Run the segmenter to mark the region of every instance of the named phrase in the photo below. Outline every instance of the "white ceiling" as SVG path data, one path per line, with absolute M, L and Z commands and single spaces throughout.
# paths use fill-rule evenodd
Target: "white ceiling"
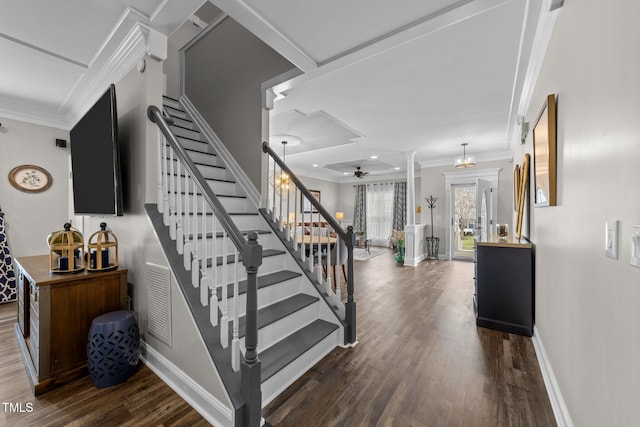
M 13 0 L 0 0 L 0 95 L 0 116 L 68 129 L 73 126 L 82 113 L 104 92 L 109 84 L 115 81 L 146 53 L 161 57 L 167 53 L 163 43 L 171 32 L 181 24 L 202 4 L 203 0 Z
M 303 139 L 302 144 L 287 151 L 287 163 L 299 174 L 334 180 L 345 180 L 344 169 L 357 164 L 370 169 L 370 180 L 405 173 L 409 152 L 415 152 L 416 168 L 450 164 L 461 151 L 461 142 L 469 142 L 468 151 L 481 161 L 509 158 L 520 133 L 518 116 L 524 116 L 544 43 L 545 19 L 551 4 L 560 0 L 406 0 L 391 2 L 384 0 L 324 0 L 210 0 L 214 4 L 257 35 L 301 69 L 305 73 L 273 88 L 279 96 L 270 115 L 272 133 L 292 134 Z M 102 92 L 145 53 L 163 59 L 167 36 L 201 6 L 203 0 L 0 0 L 0 116 L 69 129 Z
M 287 151 L 287 164 L 302 175 L 341 181 L 349 180 L 341 170 L 327 165 L 363 163 L 374 154 L 380 159 L 371 163 L 370 180 L 405 173 L 408 153 L 415 152 L 416 168 L 440 165 L 453 165 L 454 156 L 462 154 L 461 142 L 468 142 L 467 151 L 477 156 L 478 162 L 512 158 L 512 144 L 520 142 L 518 115 L 524 115 L 526 99 L 536 62 L 530 60 L 536 43 L 539 18 L 549 11 L 551 0 L 432 0 L 407 0 L 392 2 L 385 0 L 318 1 L 308 0 L 211 0 L 214 4 L 266 41 L 304 71 L 302 75 L 275 88 L 284 98 L 279 97 L 271 113 L 271 133 L 289 133 L 304 140 L 295 150 Z M 324 113 L 357 135 L 346 144 L 330 134 L 326 135 L 320 123 L 313 123 L 283 132 L 283 119 L 296 115 L 311 115 Z M 389 167 L 379 167 L 380 160 Z

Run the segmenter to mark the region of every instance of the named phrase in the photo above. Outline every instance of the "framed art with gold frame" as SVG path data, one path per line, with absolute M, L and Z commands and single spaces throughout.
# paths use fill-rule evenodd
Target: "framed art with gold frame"
M 534 206 L 539 207 L 556 205 L 557 148 L 556 109 L 556 98 L 555 93 L 547 96 L 543 107 L 539 115 L 535 126 L 533 130 L 534 162 Z
M 13 168 L 9 173 L 8 178 L 12 186 L 18 190 L 23 192 L 36 193 L 45 191 L 50 188 L 53 182 L 51 175 L 44 168 L 34 165 L 21 165 Z

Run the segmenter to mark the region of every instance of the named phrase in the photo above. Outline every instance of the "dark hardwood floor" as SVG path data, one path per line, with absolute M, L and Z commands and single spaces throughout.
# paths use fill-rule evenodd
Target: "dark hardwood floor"
M 527 338 L 476 327 L 471 300 L 473 289 L 473 264 L 464 262 L 426 261 L 415 268 L 397 266 L 390 251 L 369 260 L 356 262 L 356 295 L 359 344 L 353 349 L 336 349 L 262 411 L 268 426 L 554 426 L 555 422 L 531 341 Z M 159 426 L 182 426 L 207 425 L 206 421 L 145 366 L 124 384 L 104 389 L 94 389 L 88 377 L 36 397 L 32 395 L 13 331 L 16 310 L 15 303 L 0 305 L 0 401 L 33 405 L 33 412 L 15 413 L 0 407 L 0 426 Z
M 390 251 L 371 259 L 356 263 L 356 290 L 358 333 L 359 344 L 353 349 L 336 349 L 265 408 L 263 414 L 269 426 L 556 426 L 532 343 L 529 338 L 476 327 L 472 303 L 473 284 L 473 262 L 424 261 L 416 268 L 402 267 L 395 263 Z

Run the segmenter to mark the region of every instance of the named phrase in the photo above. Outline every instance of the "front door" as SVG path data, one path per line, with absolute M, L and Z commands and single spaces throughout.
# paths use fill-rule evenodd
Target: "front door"
M 457 259 L 473 259 L 474 243 L 474 236 L 477 224 L 477 197 L 476 184 L 463 184 L 452 186 L 452 228 L 451 233 L 452 239 L 451 244 L 452 252 L 452 258 Z

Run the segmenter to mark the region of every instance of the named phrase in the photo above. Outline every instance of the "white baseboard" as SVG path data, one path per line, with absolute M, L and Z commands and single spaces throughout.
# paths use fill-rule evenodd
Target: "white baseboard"
M 534 326 L 534 333 L 532 340 L 540 368 L 557 424 L 560 427 L 573 427 L 573 423 L 570 416 L 569 412 L 563 397 L 544 347 L 540 338 L 539 332 L 536 326 Z
M 404 265 L 409 266 L 417 266 L 420 262 L 426 258 L 425 255 L 426 254 L 421 254 L 421 255 L 415 258 L 409 259 L 410 258 L 405 258 L 404 263 Z
M 162 355 L 143 341 L 141 343 L 141 358 L 146 365 L 159 377 L 177 393 L 210 423 L 216 426 L 233 426 L 234 424 L 232 409 L 217 399 Z

